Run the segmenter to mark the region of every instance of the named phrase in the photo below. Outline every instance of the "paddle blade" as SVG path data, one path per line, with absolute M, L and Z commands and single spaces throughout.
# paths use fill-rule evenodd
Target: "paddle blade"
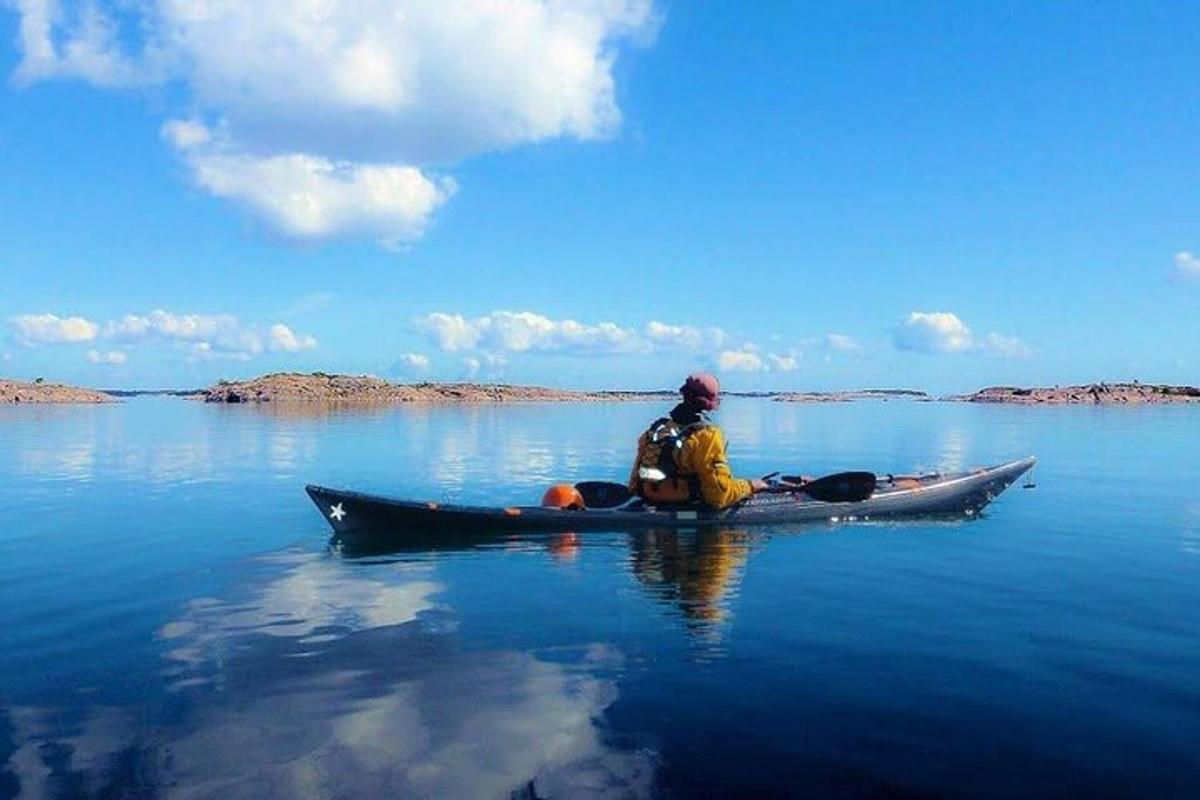
M 632 495 L 627 486 L 619 483 L 604 481 L 583 481 L 575 484 L 575 488 L 579 491 L 587 508 L 612 508 L 623 504 L 631 499 Z
M 815 500 L 826 502 L 858 502 L 869 498 L 875 491 L 877 481 L 875 473 L 865 472 L 844 472 L 830 475 L 808 482 L 797 489 Z

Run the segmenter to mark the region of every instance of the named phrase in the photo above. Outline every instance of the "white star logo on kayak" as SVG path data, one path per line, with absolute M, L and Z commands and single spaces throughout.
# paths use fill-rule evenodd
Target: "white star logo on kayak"
M 330 517 L 336 521 L 340 522 L 346 514 L 341 502 L 330 507 Z

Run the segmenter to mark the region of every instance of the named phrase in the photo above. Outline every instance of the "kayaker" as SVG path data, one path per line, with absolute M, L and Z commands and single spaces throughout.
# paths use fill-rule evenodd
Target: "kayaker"
M 657 419 L 639 439 L 637 455 L 629 481 L 629 490 L 651 504 L 675 504 L 699 502 L 716 509 L 727 508 L 766 488 L 765 481 L 734 478 L 727 461 L 725 443 L 720 429 L 706 416 L 720 406 L 720 386 L 716 377 L 708 373 L 697 373 L 689 376 L 680 388 L 682 401 L 671 410 L 669 416 Z

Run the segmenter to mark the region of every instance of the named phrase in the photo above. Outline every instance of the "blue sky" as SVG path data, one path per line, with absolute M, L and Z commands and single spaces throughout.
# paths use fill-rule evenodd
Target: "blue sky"
M 717 369 L 728 387 L 755 388 L 906 386 L 951 392 L 996 383 L 1048 384 L 1107 379 L 1200 383 L 1200 261 L 1199 122 L 1200 6 L 1188 3 L 776 3 L 511 0 L 505 4 L 375 1 L 332 3 L 308 17 L 286 0 L 234 1 L 206 14 L 166 0 L 138 5 L 6 0 L 0 17 L 0 375 L 115 387 L 190 386 L 277 370 L 367 372 L 401 380 L 474 377 L 581 387 L 663 387 L 697 366 Z

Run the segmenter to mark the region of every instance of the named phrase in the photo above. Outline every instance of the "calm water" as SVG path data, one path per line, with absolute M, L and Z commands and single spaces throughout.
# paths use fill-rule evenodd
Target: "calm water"
M 624 478 L 637 433 L 661 410 L 655 404 L 407 409 L 374 413 L 304 414 L 206 406 L 173 399 L 139 399 L 105 408 L 0 407 L 0 797 L 518 797 L 747 795 L 812 796 L 1196 796 L 1200 773 L 1200 409 L 1032 409 L 901 403 L 796 406 L 749 400 L 728 402 L 722 413 L 736 471 L 958 468 L 1037 453 L 1036 491 L 1014 487 L 978 521 L 847 525 L 669 535 L 540 535 L 364 555 L 330 546 L 327 526 L 301 490 L 309 481 L 438 500 L 532 503 L 552 479 Z

